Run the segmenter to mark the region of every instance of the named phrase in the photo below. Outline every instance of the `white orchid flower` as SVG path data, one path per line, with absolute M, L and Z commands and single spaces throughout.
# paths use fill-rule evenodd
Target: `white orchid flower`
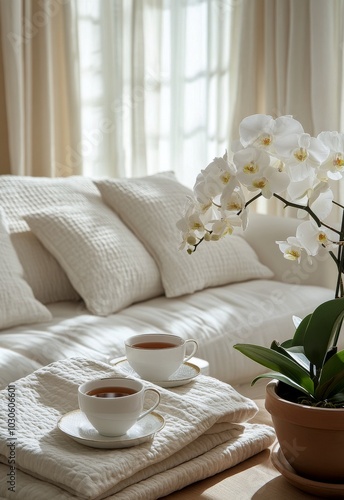
M 291 201 L 296 201 L 306 204 L 308 200 L 309 194 L 313 192 L 315 182 L 317 181 L 316 173 L 314 169 L 309 176 L 302 180 L 297 182 L 291 181 L 287 189 L 288 196 Z
M 193 189 L 194 194 L 199 204 L 205 207 L 210 206 L 212 203 L 212 198 L 206 191 L 205 177 L 202 170 L 198 175 L 195 182 Z
M 198 175 L 194 188 L 194 192 L 197 199 L 200 203 L 205 204 L 212 200 L 222 193 L 223 188 L 230 182 L 238 183 L 235 178 L 236 174 L 236 170 L 235 166 L 227 161 L 227 153 L 224 157 L 216 158 Z
M 291 134 L 302 134 L 304 130 L 301 124 L 291 116 L 288 115 L 273 119 L 270 115 L 256 114 L 243 119 L 239 127 L 239 131 L 241 144 L 245 147 L 252 145 L 265 150 L 273 154 L 275 153 L 275 143 L 282 138 Z
M 302 246 L 302 247 L 306 249 L 309 255 L 315 256 L 321 248 L 326 247 L 329 249 L 335 246 L 333 242 L 339 239 L 337 234 L 325 227 L 321 226 L 319 227 L 313 220 L 309 220 L 300 224 L 297 228 L 296 233 L 296 237 Z
M 216 241 L 223 237 L 227 235 L 231 235 L 234 231 L 234 227 L 241 227 L 242 223 L 241 219 L 237 214 L 228 215 L 220 220 L 213 221 L 211 240 Z
M 260 188 L 264 197 L 268 199 L 272 197 L 273 193 L 277 193 L 284 192 L 287 188 L 290 182 L 290 178 L 286 173 L 275 168 L 270 166 L 268 166 L 264 171 L 264 178 L 263 182 L 264 186 Z M 260 183 L 256 181 L 254 184 L 259 187 Z
M 311 177 L 299 182 L 289 184 L 287 191 L 289 197 L 291 201 L 296 201 L 300 204 L 311 207 L 311 209 L 319 219 L 327 219 L 333 208 L 333 193 L 327 182 L 318 182 L 312 185 L 312 181 L 318 181 L 315 177 Z M 298 218 L 304 218 L 308 215 L 303 209 L 299 209 L 297 214 Z
M 264 171 L 262 176 L 252 179 L 251 185 L 246 186 L 249 191 L 255 191 L 260 190 L 262 195 L 269 200 L 275 192 L 276 193 L 283 191 L 286 189 L 290 181 L 289 177 L 284 173 L 282 173 L 272 167 L 267 167 Z
M 284 255 L 284 257 L 288 260 L 296 261 L 297 260 L 300 264 L 301 260 L 302 252 L 303 248 L 301 242 L 295 237 L 288 237 L 286 241 L 279 241 L 275 242 L 279 245 L 279 248 Z
M 238 170 L 237 177 L 238 181 L 242 183 L 250 191 L 254 191 L 261 190 L 262 194 L 265 198 L 271 198 L 273 193 L 277 193 L 285 191 L 290 181 L 289 176 L 281 169 L 270 166 L 270 156 L 264 151 L 254 147 L 249 147 L 234 154 L 233 160 Z
M 198 208 L 197 201 L 188 196 L 187 204 L 184 215 L 181 219 L 177 221 L 176 225 L 178 229 L 182 234 L 182 242 L 179 248 L 182 249 L 187 245 L 194 245 L 199 239 L 203 237 L 206 230 L 205 226 L 201 219 L 201 214 Z
M 221 214 L 225 217 L 227 212 L 236 212 L 236 213 L 240 212 L 244 209 L 245 205 L 245 197 L 243 191 L 241 187 L 233 184 L 228 184 L 224 189 L 221 196 L 220 200 L 221 210 Z
M 235 153 L 243 149 L 244 149 L 244 147 L 240 140 L 241 139 L 237 139 L 233 141 L 232 140 L 230 147 L 232 153 Z
M 266 167 L 270 165 L 270 158 L 268 154 L 264 151 L 254 147 L 248 147 L 241 150 L 234 154 L 233 161 L 237 169 L 237 178 L 240 182 L 246 186 L 250 186 L 253 178 L 261 176 Z
M 334 196 L 332 191 L 327 183 L 322 182 L 317 185 L 313 190 L 309 197 L 309 206 L 319 219 L 323 220 L 327 218 L 330 214 L 333 208 L 333 200 Z
M 291 141 L 285 141 L 281 140 L 276 146 L 277 153 L 286 159 L 285 160 L 286 169 L 292 181 L 301 181 L 305 179 L 309 176 L 313 176 L 316 170 L 328 157 L 329 153 L 329 149 L 323 142 L 316 138 L 310 136 L 309 134 L 304 133 L 298 136 L 290 137 Z
M 323 175 L 327 179 L 327 177 L 333 180 L 337 180 L 341 179 L 344 175 L 344 134 L 336 131 L 325 131 L 318 134 L 318 139 L 328 148 L 330 152 L 328 157 L 326 161 L 321 165 L 319 175 L 321 179 Z

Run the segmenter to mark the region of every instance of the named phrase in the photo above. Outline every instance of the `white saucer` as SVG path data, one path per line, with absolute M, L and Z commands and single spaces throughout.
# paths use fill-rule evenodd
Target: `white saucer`
M 132 427 L 125 435 L 113 437 L 109 437 L 100 435 L 89 422 L 84 414 L 78 409 L 66 414 L 60 418 L 57 424 L 58 428 L 65 434 L 73 439 L 77 442 L 93 448 L 98 448 L 117 449 L 130 447 L 138 445 L 153 439 L 154 434 L 163 428 L 165 424 L 164 418 L 157 413 L 153 412 L 145 416 Z
M 193 380 L 200 372 L 200 368 L 192 363 L 186 362 L 174 373 L 170 376 L 168 380 L 162 381 L 149 380 L 153 383 L 161 387 L 168 388 L 176 387 L 181 386 L 187 384 Z M 118 360 L 113 360 L 109 362 L 117 367 L 124 375 L 132 377 L 140 378 L 139 376 L 130 365 L 126 358 Z
M 344 497 L 344 484 L 328 483 L 318 481 L 306 478 L 297 474 L 296 472 L 286 460 L 278 444 L 276 444 L 272 451 L 271 460 L 276 469 L 285 477 L 289 483 L 301 490 L 317 497 L 332 498 L 340 498 Z

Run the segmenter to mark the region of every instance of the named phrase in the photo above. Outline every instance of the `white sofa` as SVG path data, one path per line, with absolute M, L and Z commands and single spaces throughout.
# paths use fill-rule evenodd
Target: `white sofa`
M 296 219 L 251 214 L 249 228 L 243 236 L 227 237 L 225 241 L 205 243 L 191 257 L 178 248 L 180 237 L 174 223 L 181 216 L 188 189 L 178 183 L 171 172 L 141 179 L 88 179 L 80 177 L 58 179 L 0 176 L 0 313 L 0 388 L 53 361 L 73 357 L 84 357 L 107 361 L 124 355 L 124 339 L 137 332 L 170 332 L 186 338 L 195 338 L 199 344 L 198 357 L 209 362 L 209 374 L 237 387 L 248 382 L 263 369 L 233 349 L 235 342 L 247 342 L 268 345 L 274 339 L 282 341 L 293 334 L 292 314 L 303 317 L 322 302 L 333 297 L 334 283 L 334 266 L 329 258 L 299 265 L 285 260 L 275 242 L 293 234 L 298 223 Z

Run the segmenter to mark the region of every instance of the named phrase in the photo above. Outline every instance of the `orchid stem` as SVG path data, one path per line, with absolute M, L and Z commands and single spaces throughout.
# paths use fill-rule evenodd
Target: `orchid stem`
M 249 205 L 260 197 L 262 196 L 262 192 L 260 192 L 260 193 L 256 195 L 248 201 L 245 203 L 245 207 L 246 209 Z M 241 210 L 240 210 L 237 215 L 241 215 L 239 214 L 243 211 Z
M 343 283 L 342 274 L 344 270 L 344 256 L 343 245 L 339 245 L 338 252 L 337 264 L 338 268 L 338 275 L 337 279 L 336 292 L 335 296 L 336 298 L 344 296 L 344 290 Z M 340 240 L 344 240 L 344 211 L 342 214 L 342 219 L 340 235 Z
M 341 233 L 340 231 L 326 224 L 319 219 L 309 206 L 306 206 L 290 202 L 286 200 L 278 194 L 275 193 L 272 195 L 281 201 L 287 206 L 303 210 L 307 212 L 313 219 L 319 227 L 323 226 L 340 235 Z

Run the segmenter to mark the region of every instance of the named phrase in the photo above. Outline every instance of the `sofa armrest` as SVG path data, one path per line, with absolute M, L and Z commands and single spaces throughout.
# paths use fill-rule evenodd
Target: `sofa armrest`
M 305 258 L 300 263 L 290 261 L 284 258 L 282 253 L 279 249 L 276 241 L 285 240 L 290 236 L 294 236 L 297 228 L 301 221 L 295 218 L 250 213 L 249 224 L 243 236 L 256 252 L 260 261 L 271 269 L 274 273 L 274 279 L 280 281 L 297 285 L 299 284 L 316 285 L 321 286 L 335 290 L 337 273 L 335 263 L 328 253 L 322 256 L 315 256 L 311 265 Z

